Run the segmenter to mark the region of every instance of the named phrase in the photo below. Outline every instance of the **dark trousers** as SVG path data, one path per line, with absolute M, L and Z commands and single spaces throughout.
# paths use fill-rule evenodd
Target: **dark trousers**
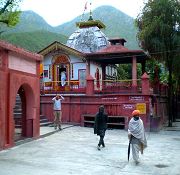
M 100 148 L 101 144 L 104 148 L 105 146 L 104 142 L 105 130 L 100 130 L 99 133 L 100 139 L 98 145 Z

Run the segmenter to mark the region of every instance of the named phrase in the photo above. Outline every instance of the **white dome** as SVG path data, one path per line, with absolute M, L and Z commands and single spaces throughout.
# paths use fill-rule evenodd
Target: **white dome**
M 92 26 L 94 27 L 82 28 L 81 28 L 75 31 L 69 38 L 66 45 L 77 50 L 81 52 L 87 53 L 91 53 L 96 52 L 101 49 L 107 47 L 109 44 L 108 38 L 105 35 L 97 26 Z

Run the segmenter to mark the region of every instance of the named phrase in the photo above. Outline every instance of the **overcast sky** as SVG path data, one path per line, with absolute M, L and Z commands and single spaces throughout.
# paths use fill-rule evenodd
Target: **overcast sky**
M 46 20 L 46 22 L 53 26 L 61 25 L 65 22 L 69 21 L 82 14 L 84 10 L 86 2 L 88 2 L 87 9 L 85 12 L 89 12 L 90 6 L 89 4 L 92 3 L 91 8 L 92 10 L 98 7 L 99 6 L 106 5 L 110 5 L 120 10 L 130 16 L 136 18 L 137 15 L 142 8 L 143 6 L 143 1 L 145 0 L 23 0 L 23 1 L 20 6 L 20 7 L 22 11 L 27 10 L 31 10 L 35 12 L 41 16 Z

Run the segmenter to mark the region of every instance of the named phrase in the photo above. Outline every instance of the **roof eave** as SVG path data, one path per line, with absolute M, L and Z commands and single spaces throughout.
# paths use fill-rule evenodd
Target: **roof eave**
M 84 56 L 82 52 L 79 52 L 79 51 L 65 45 L 57 41 L 54 42 L 50 44 L 50 45 L 38 52 L 40 54 L 44 56 L 51 52 L 52 51 L 61 49 L 73 55 L 76 55 L 81 58 L 84 59 Z
M 0 47 L 8 51 L 14 52 L 14 53 L 22 55 L 26 57 L 26 58 L 30 58 L 35 60 L 40 61 L 43 59 L 42 55 L 35 53 L 29 51 L 24 49 L 25 48 L 18 47 L 12 44 L 5 41 L 2 41 L 1 39 L 0 43 Z

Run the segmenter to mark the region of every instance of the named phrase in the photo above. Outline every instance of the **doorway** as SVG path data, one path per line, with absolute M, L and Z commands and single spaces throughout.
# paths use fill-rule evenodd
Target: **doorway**
M 15 105 L 13 110 L 14 116 L 14 130 L 15 128 L 14 135 L 14 141 L 16 142 L 25 138 L 25 126 L 24 128 L 25 122 L 26 105 L 25 94 L 25 92 L 22 86 L 19 89 L 17 94 L 16 97 Z
M 66 69 L 65 66 L 63 66 L 59 65 L 58 70 L 59 75 L 58 73 L 59 78 L 58 76 L 60 82 L 59 85 L 62 86 L 62 87 L 66 85 L 67 77 Z

